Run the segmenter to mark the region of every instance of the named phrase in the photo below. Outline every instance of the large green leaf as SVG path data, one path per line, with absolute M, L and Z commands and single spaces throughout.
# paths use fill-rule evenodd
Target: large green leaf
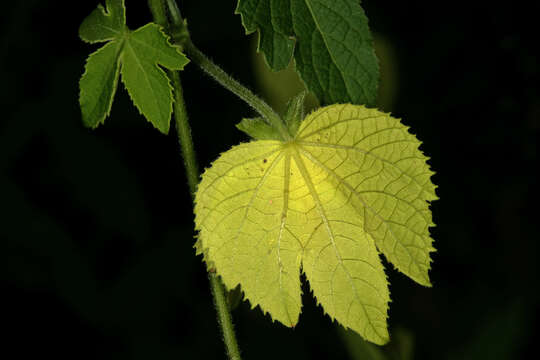
M 198 250 L 222 278 L 229 290 L 240 284 L 248 300 L 288 327 L 297 324 L 301 306 L 300 271 L 304 272 L 318 301 L 330 316 L 374 343 L 381 344 L 388 340 L 386 320 L 389 295 L 386 278 L 379 255 L 380 251 L 398 269 L 420 284 L 429 286 L 430 253 L 433 249 L 429 229 L 432 224 L 429 202 L 436 199 L 435 187 L 430 180 L 432 173 L 419 147 L 420 143 L 399 120 L 377 110 L 349 104 L 324 107 L 306 117 L 291 141 L 259 140 L 239 145 L 222 154 L 203 175 L 196 197 L 196 227 L 199 231 Z
M 169 130 L 173 98 L 170 82 L 165 72 L 157 64 L 172 70 L 181 70 L 188 61 L 178 48 L 170 44 L 167 37 L 156 24 L 150 23 L 134 31 L 127 29 L 125 21 L 125 8 L 123 0 L 106 0 L 106 9 L 100 5 L 82 22 L 79 32 L 81 39 L 91 43 L 107 41 L 109 42 L 88 57 L 86 70 L 80 81 L 80 103 L 84 125 L 94 128 L 104 121 L 110 112 L 120 72 L 124 84 L 134 103 L 139 110 L 156 128 L 165 134 Z
M 379 69 L 367 20 L 358 0 L 239 0 L 237 10 L 242 17 L 242 21 L 247 33 L 259 30 L 260 36 L 259 49 L 264 53 L 268 63 L 273 70 L 280 70 L 286 67 L 294 54 L 297 69 L 309 90 L 316 94 L 322 105 L 348 102 L 359 104 L 374 105 L 376 101 L 379 76 Z

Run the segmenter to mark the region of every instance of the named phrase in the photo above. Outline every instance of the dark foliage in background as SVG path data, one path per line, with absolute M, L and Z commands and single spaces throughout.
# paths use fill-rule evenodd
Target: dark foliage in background
M 95 132 L 82 127 L 78 105 L 78 84 L 87 54 L 94 49 L 77 38 L 77 27 L 98 1 L 25 1 L 6 3 L 0 15 L 0 195 L 1 292 L 4 304 L 0 313 L 7 344 L 0 352 L 16 351 L 19 359 L 42 353 L 61 359 L 135 359 L 224 358 L 203 264 L 194 255 L 191 204 L 175 134 L 164 137 L 139 115 L 123 89 L 117 94 L 110 119 Z M 537 194 L 537 140 L 540 122 L 539 60 L 537 40 L 531 29 L 536 11 L 508 3 L 503 7 L 467 2 L 380 2 L 363 0 L 373 31 L 387 39 L 394 49 L 399 82 L 392 113 L 403 119 L 424 143 L 423 150 L 430 156 L 440 199 L 432 207 L 437 227 L 432 231 L 437 250 L 431 275 L 434 288 L 422 288 L 387 266 L 391 285 L 390 328 L 403 327 L 414 333 L 416 359 L 519 359 L 534 345 L 538 299 L 537 275 L 538 237 L 534 199 Z M 246 359 L 286 358 L 347 358 L 347 353 L 335 327 L 309 296 L 305 296 L 303 313 L 294 331 L 274 323 L 244 303 L 233 312 L 240 345 Z M 200 165 L 206 166 L 230 145 L 247 140 L 233 125 L 252 110 L 189 64 L 182 76 Z M 236 1 L 182 1 L 183 14 L 188 18 L 194 42 L 233 75 L 252 88 L 256 88 L 251 66 L 250 39 L 244 35 L 239 16 L 233 15 Z M 151 20 L 145 2 L 128 1 L 128 23 L 133 28 Z

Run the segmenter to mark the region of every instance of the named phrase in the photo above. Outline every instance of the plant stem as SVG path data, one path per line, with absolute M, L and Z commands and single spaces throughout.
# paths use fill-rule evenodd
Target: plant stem
M 184 25 L 184 23 L 179 9 L 177 4 L 175 0 L 166 0 L 168 8 L 169 8 L 169 13 L 171 16 L 171 21 L 173 25 L 173 26 L 180 27 Z
M 265 102 L 248 89 L 226 73 L 209 59 L 188 39 L 184 44 L 184 49 L 189 58 L 224 87 L 235 94 L 247 103 L 261 115 L 274 127 L 279 131 L 285 141 L 291 140 L 291 136 L 280 116 Z
M 150 9 L 155 23 L 162 26 L 162 27 L 167 28 L 168 26 L 168 21 L 166 11 L 164 5 L 163 0 L 149 0 L 148 5 Z
M 214 301 L 214 304 L 217 311 L 218 322 L 220 324 L 229 359 L 234 360 L 241 360 L 239 349 L 234 330 L 228 302 L 226 298 L 223 285 L 218 277 L 215 273 L 211 272 L 209 274 L 209 279 Z
M 178 71 L 169 71 L 169 75 L 171 78 L 174 91 L 174 112 L 175 122 L 185 168 L 187 173 L 187 178 L 192 200 L 194 200 L 195 195 L 199 179 L 198 165 L 196 159 L 189 121 L 183 95 L 183 91 L 181 83 L 180 76 Z
M 195 154 L 188 117 L 183 96 L 183 90 L 181 84 L 179 71 L 170 71 L 169 74 L 171 78 L 175 98 L 173 111 L 174 110 L 175 121 L 185 167 L 187 173 L 188 183 L 192 199 L 194 198 L 199 178 L 199 174 Z M 241 360 L 240 353 L 233 326 L 232 319 L 225 295 L 225 290 L 223 285 L 215 273 L 209 271 L 209 280 L 219 323 L 223 336 L 228 355 L 231 360 Z M 168 29 L 169 22 L 163 0 L 147 0 L 155 22 Z M 181 29 L 184 23 L 181 16 L 175 1 L 167 0 L 172 21 L 172 28 Z M 183 35 L 182 31 L 177 34 Z
M 277 129 L 285 141 L 291 140 L 292 138 L 282 119 L 268 104 L 258 97 L 250 90 L 234 79 L 209 59 L 192 43 L 175 0 L 161 0 L 166 1 L 171 17 L 171 27 L 173 38 L 185 51 L 190 59 L 224 87 L 235 94 L 247 103 L 261 115 L 266 121 Z
M 174 102 L 173 109 L 178 138 L 180 143 L 182 156 L 184 161 L 184 165 L 187 173 L 187 178 L 190 192 L 193 201 L 199 177 L 198 167 L 195 154 L 187 112 L 183 95 L 183 91 L 181 83 L 180 76 L 178 71 L 167 71 L 172 83 L 174 94 Z M 148 3 L 155 22 L 163 27 L 168 28 L 169 22 L 163 0 L 149 0 Z

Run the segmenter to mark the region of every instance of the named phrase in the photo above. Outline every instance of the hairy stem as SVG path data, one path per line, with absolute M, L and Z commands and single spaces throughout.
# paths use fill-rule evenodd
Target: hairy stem
M 177 4 L 175 0 L 166 0 L 170 15 L 171 15 L 171 21 L 174 26 L 183 26 L 184 22 Z
M 187 174 L 187 178 L 190 192 L 193 200 L 196 190 L 199 177 L 198 167 L 195 154 L 187 112 L 183 96 L 183 92 L 179 71 L 167 71 L 172 83 L 174 95 L 174 101 L 173 110 L 177 132 L 185 167 Z M 149 0 L 148 3 L 155 22 L 165 28 L 169 28 L 169 22 L 163 0 Z
M 152 14 L 153 19 L 156 24 L 160 25 L 165 28 L 169 27 L 168 26 L 168 20 L 163 0 L 149 0 L 148 5 Z
M 171 79 L 174 92 L 174 113 L 177 131 L 188 179 L 188 183 L 192 199 L 194 198 L 199 177 L 199 173 L 192 139 L 191 132 L 183 95 L 179 72 L 170 70 L 169 75 Z M 233 326 L 231 314 L 226 300 L 224 287 L 220 280 L 215 273 L 209 272 L 209 280 L 219 323 L 228 355 L 231 360 L 241 360 L 240 353 Z M 164 0 L 148 0 L 149 6 L 153 15 L 155 22 L 176 33 L 182 36 L 186 33 L 183 30 L 184 23 L 174 0 L 166 0 L 170 14 L 172 24 L 169 22 L 164 4 Z M 176 29 L 180 29 L 177 33 Z
M 214 304 L 217 311 L 218 322 L 220 324 L 229 359 L 234 360 L 239 360 L 241 359 L 238 345 L 235 334 L 231 316 L 228 302 L 227 301 L 223 285 L 221 281 L 215 273 L 211 272 L 209 274 L 209 279 L 214 301 Z
M 229 75 L 207 57 L 192 43 L 181 15 L 175 0 L 162 0 L 161 4 L 165 1 L 169 10 L 171 21 L 171 34 L 175 43 L 181 46 L 191 60 L 224 87 L 235 94 L 243 100 L 259 113 L 268 123 L 277 129 L 285 141 L 289 140 L 292 138 L 282 119 L 268 104 L 258 97 L 250 90 L 237 81 Z M 158 12 L 162 12 L 160 8 Z
M 243 100 L 259 113 L 271 125 L 277 129 L 285 141 L 291 140 L 291 136 L 280 116 L 265 102 L 254 94 L 253 92 L 241 84 L 226 73 L 218 66 L 209 59 L 188 39 L 184 44 L 184 49 L 189 58 L 224 87 L 235 94 Z
M 178 71 L 170 71 L 169 75 L 172 81 L 174 92 L 174 114 L 177 133 L 180 145 L 185 168 L 187 173 L 187 178 L 192 200 L 194 200 L 195 195 L 199 179 L 198 165 L 196 159 L 189 121 L 183 95 L 183 91 L 181 83 L 180 76 Z

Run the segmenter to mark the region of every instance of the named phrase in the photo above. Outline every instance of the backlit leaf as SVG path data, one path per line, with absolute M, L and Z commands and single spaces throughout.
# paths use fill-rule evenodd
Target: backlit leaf
M 371 342 L 382 344 L 388 341 L 387 316 L 389 297 L 388 285 L 379 254 L 383 254 L 396 268 L 420 284 L 429 286 L 430 252 L 434 251 L 429 232 L 432 223 L 429 202 L 437 199 L 427 159 L 419 149 L 420 143 L 399 120 L 377 110 L 349 104 L 324 107 L 306 117 L 291 141 L 258 140 L 236 146 L 221 155 L 203 175 L 196 196 L 196 227 L 199 231 L 198 250 L 222 278 L 229 290 L 240 284 L 248 301 L 287 326 L 294 326 L 298 321 L 301 308 L 300 272 L 304 272 L 315 297 L 326 313 L 346 327 L 354 330 Z

